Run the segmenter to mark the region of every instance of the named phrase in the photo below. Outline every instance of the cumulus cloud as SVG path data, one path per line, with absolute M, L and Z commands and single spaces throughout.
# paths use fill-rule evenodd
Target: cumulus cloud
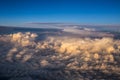
M 19 44 L 23 46 L 27 46 L 33 44 L 34 44 L 34 40 L 36 36 L 37 38 L 37 34 L 32 34 L 29 32 L 25 33 L 24 35 L 20 32 L 16 34 L 12 34 L 10 35 L 11 37 L 11 42 L 14 42 Z
M 105 74 L 118 74 L 120 69 L 119 67 L 120 51 L 120 40 L 116 40 L 110 37 L 94 38 L 87 38 L 89 37 L 83 38 L 78 38 L 67 36 L 49 36 L 43 41 L 36 41 L 36 37 L 42 37 L 37 34 L 28 32 L 24 33 L 18 32 L 20 33 L 16 33 L 7 35 L 1 35 L 0 38 L 0 46 L 1 44 L 0 53 L 0 68 L 4 68 L 1 71 L 2 74 L 7 75 L 10 73 L 12 77 L 17 76 L 21 77 L 26 75 L 30 75 L 26 77 L 28 77 L 34 80 L 38 78 L 41 79 L 51 80 L 52 79 L 59 80 L 63 79 L 64 80 L 74 80 L 74 79 L 78 80 L 82 78 L 83 79 L 97 79 L 107 78 L 102 76 L 105 76 L 101 74 L 103 73 Z M 99 72 L 93 70 L 100 70 L 102 73 L 97 75 L 95 75 Z M 90 70 L 91 73 L 89 75 L 87 74 Z M 114 78 L 118 80 L 118 77 Z M 34 76 L 39 76 L 35 78 Z M 90 76 L 92 76 L 92 77 L 93 78 L 89 77 Z M 93 76 L 97 76 L 94 78 Z M 111 70 L 111 72 L 108 71 Z

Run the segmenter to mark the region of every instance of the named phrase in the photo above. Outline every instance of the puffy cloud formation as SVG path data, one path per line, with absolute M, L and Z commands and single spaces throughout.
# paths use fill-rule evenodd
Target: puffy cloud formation
M 14 42 L 19 44 L 23 46 L 27 46 L 33 44 L 34 44 L 34 40 L 36 36 L 37 38 L 37 34 L 32 34 L 29 32 L 28 32 L 23 35 L 20 31 L 19 33 L 10 35 L 11 37 L 11 42 Z
M 120 71 L 120 60 L 119 62 L 120 56 L 120 40 L 116 40 L 112 38 L 108 37 L 98 38 L 76 38 L 65 36 L 50 36 L 45 39 L 46 40 L 41 41 L 37 40 L 36 42 L 36 37 L 42 37 L 38 35 L 37 34 L 28 32 L 24 33 L 19 32 L 19 33 L 12 34 L 8 35 L 1 35 L 0 38 L 0 47 L 1 45 L 0 52 L 0 70 L 0 74 L 12 78 L 9 80 L 27 80 L 25 79 L 34 80 L 39 80 L 37 79 L 44 80 L 81 80 L 87 79 L 85 80 L 98 79 L 120 79 L 119 75 Z

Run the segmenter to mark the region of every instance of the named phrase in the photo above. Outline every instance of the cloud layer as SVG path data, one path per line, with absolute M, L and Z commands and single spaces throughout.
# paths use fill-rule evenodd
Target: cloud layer
M 37 37 L 42 37 L 37 34 L 28 32 L 24 33 L 19 32 L 19 33 L 10 34 L 6 35 L 0 35 L 0 47 L 1 45 L 0 52 L 0 68 L 3 68 L 0 72 L 2 75 L 12 77 L 11 80 L 23 80 L 27 79 L 32 80 L 44 79 L 49 80 L 75 80 L 85 79 L 89 80 L 94 79 L 104 79 L 108 78 L 119 79 L 120 67 L 119 69 L 120 63 L 120 40 L 116 40 L 112 38 L 108 37 L 98 38 L 87 38 L 89 37 L 83 38 L 78 38 L 67 36 L 48 36 L 45 40 L 41 41 L 36 40 Z M 111 75 L 111 77 L 108 76 Z

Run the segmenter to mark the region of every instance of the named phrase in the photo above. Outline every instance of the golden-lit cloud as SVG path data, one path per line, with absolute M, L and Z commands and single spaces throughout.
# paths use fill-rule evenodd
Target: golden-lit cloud
M 38 73 L 41 74 L 47 74 L 52 76 L 53 77 L 49 71 L 50 70 L 56 70 L 56 74 L 58 70 L 59 71 L 64 70 L 65 72 L 65 74 L 61 72 L 60 72 L 62 77 L 64 77 L 67 79 L 75 79 L 74 75 L 77 75 L 75 76 L 79 77 L 79 73 L 75 74 L 71 73 L 70 70 L 79 71 L 96 69 L 97 70 L 98 69 L 104 72 L 105 71 L 109 71 L 110 68 L 111 70 L 110 74 L 111 73 L 117 71 L 116 73 L 118 73 L 120 68 L 117 65 L 119 64 L 120 54 L 120 40 L 117 40 L 110 37 L 94 38 L 87 38 L 89 37 L 83 38 L 78 38 L 67 36 L 48 36 L 45 40 L 41 41 L 35 39 L 38 37 L 42 37 L 34 33 L 29 33 L 31 32 L 23 33 L 19 32 L 19 33 L 10 34 L 6 35 L 1 35 L 0 38 L 0 45 L 2 45 L 0 49 L 0 61 L 3 63 L 0 63 L 0 68 L 2 64 L 6 69 L 6 67 L 8 68 L 8 72 L 11 68 L 23 70 L 22 68 L 25 70 L 21 73 L 29 72 L 27 73 L 34 71 L 32 72 L 41 70 L 43 71 Z M 6 61 L 10 63 L 14 63 L 10 68 L 8 67 Z M 2 71 L 5 72 L 7 71 L 3 69 Z M 22 65 L 22 67 L 19 66 L 15 66 L 18 65 Z M 72 76 L 69 78 L 68 77 L 68 76 Z M 12 73 L 15 75 L 18 75 L 16 74 Z

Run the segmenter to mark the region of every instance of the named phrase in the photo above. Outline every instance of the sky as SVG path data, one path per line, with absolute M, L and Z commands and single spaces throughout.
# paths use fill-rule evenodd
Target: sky
M 119 25 L 120 23 L 120 0 L 0 0 L 0 25 L 18 26 L 22 24 L 38 22 L 54 22 L 60 23 L 71 23 L 88 24 L 100 24 Z

